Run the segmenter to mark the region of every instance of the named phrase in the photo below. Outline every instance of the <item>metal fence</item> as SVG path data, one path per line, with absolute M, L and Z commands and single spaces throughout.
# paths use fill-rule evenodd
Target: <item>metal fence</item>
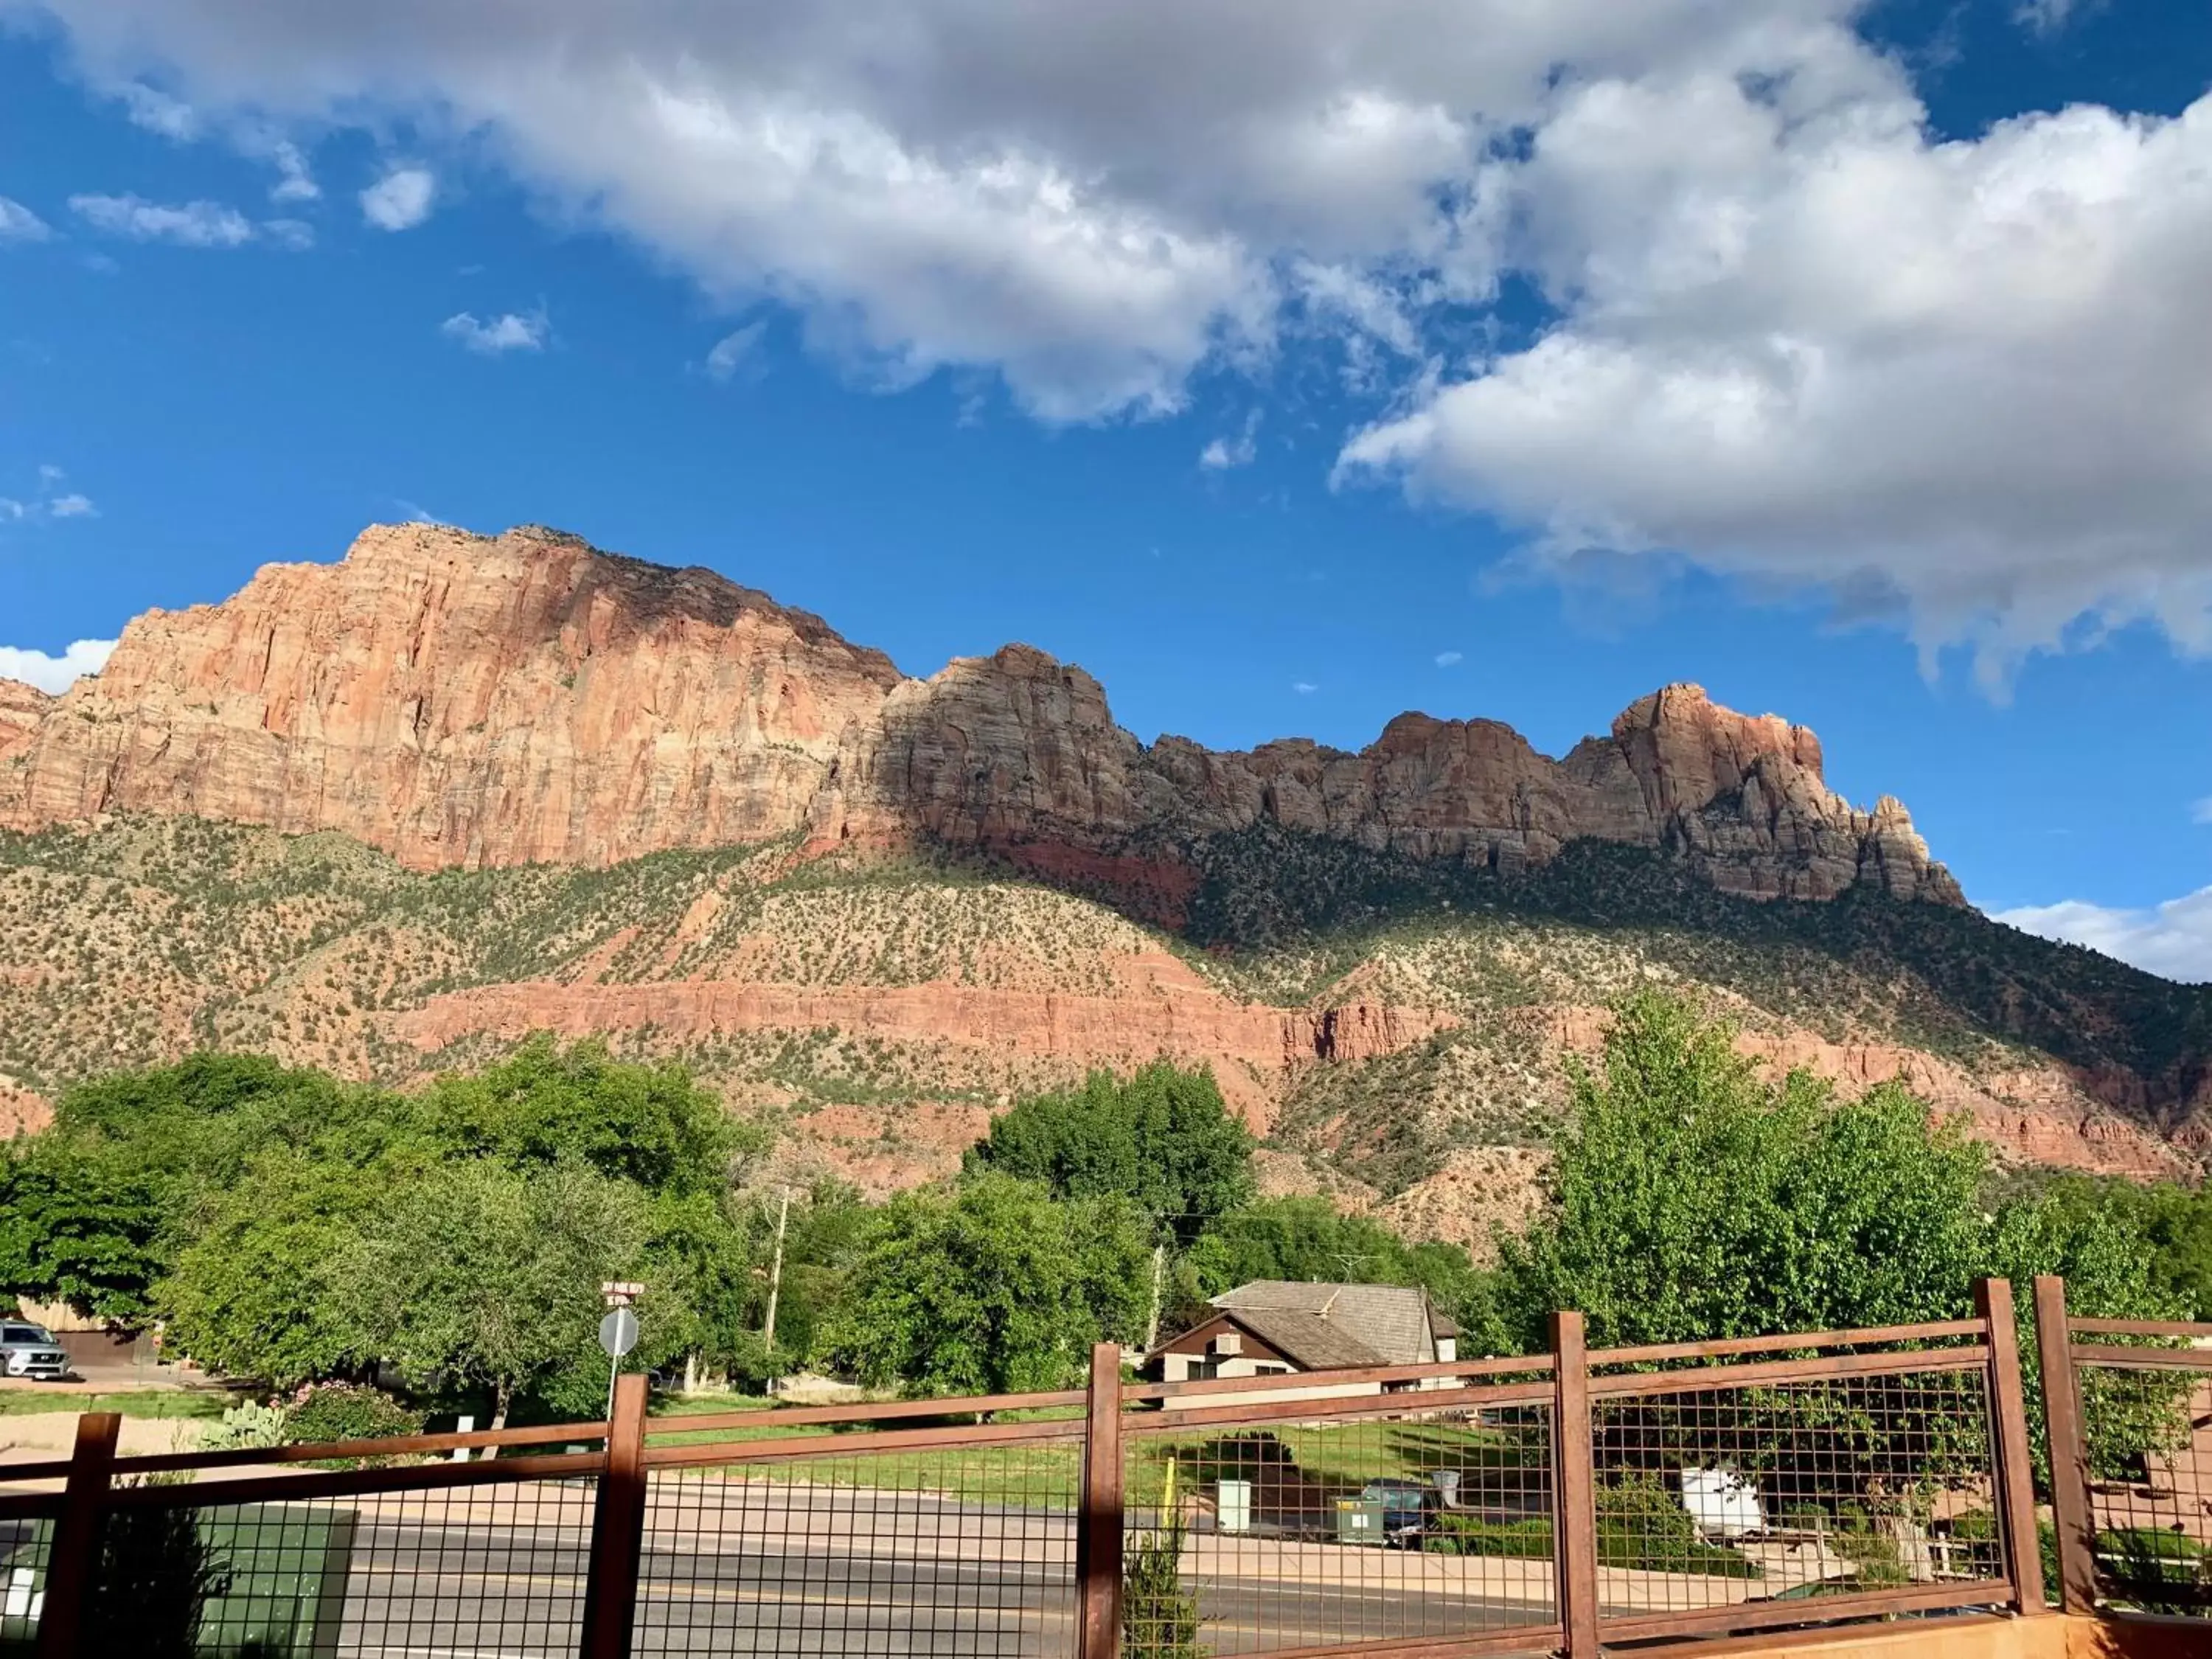
M 1522 1358 L 1174 1383 L 1123 1383 L 1118 1349 L 1099 1349 L 1086 1389 L 987 1398 L 647 1418 L 644 1379 L 624 1377 L 609 1423 L 260 1451 L 116 1458 L 114 1418 L 85 1417 L 71 1461 L 0 1469 L 0 1649 L 61 1659 L 117 1650 L 216 1656 L 370 1656 L 914 1655 L 1066 1659 L 1200 1659 L 1202 1655 L 1595 1653 L 1607 1644 L 1978 1608 L 2044 1609 L 2027 1426 L 2008 1289 L 1990 1283 L 1975 1318 L 1936 1324 L 1589 1352 L 1577 1314 L 1559 1315 L 1552 1352 Z
M 2037 1280 L 2038 1326 L 2049 1434 L 2055 1538 L 2065 1605 L 2071 1612 L 2105 1607 L 2200 1618 L 2212 1617 L 2212 1324 L 2069 1317 L 2063 1280 Z

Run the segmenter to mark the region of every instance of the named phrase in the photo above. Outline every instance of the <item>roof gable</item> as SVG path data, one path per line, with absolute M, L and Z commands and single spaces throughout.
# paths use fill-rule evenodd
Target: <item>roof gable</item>
M 1416 1288 L 1373 1285 L 1312 1283 L 1261 1280 L 1242 1285 L 1212 1299 L 1213 1305 L 1244 1318 L 1300 1319 L 1321 1325 L 1365 1351 L 1367 1358 L 1318 1362 L 1332 1365 L 1424 1363 L 1437 1358 L 1425 1291 Z

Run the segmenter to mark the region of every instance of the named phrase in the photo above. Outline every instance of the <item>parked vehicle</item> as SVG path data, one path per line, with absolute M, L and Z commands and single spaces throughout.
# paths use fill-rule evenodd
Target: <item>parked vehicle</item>
M 0 1372 L 11 1378 L 30 1378 L 46 1381 L 61 1381 L 69 1377 L 70 1368 L 68 1355 L 48 1329 L 28 1322 L 9 1321 L 0 1323 Z
M 1360 1504 L 1379 1510 L 1378 1522 L 1382 1542 L 1403 1548 L 1419 1549 L 1429 1526 L 1429 1513 L 1439 1503 L 1437 1490 L 1419 1481 L 1399 1479 L 1382 1479 L 1369 1482 L 1360 1494 Z

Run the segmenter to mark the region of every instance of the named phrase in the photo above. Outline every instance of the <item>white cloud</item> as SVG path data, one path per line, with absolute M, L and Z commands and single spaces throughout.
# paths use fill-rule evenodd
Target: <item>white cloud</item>
M 2049 36 L 2061 32 L 2076 17 L 2095 9 L 2103 3 L 2103 0 L 2021 0 L 2014 11 L 2014 20 L 2036 35 Z
M 630 237 L 722 304 L 787 303 L 810 345 L 888 387 L 940 370 L 995 373 L 1030 412 L 1058 422 L 1177 410 L 1196 373 L 1261 367 L 1287 337 L 1335 339 L 1352 384 L 1390 398 L 1393 412 L 1346 447 L 1342 469 L 1500 515 L 1527 531 L 1534 570 L 1686 567 L 1838 595 L 1848 615 L 1899 617 L 1929 653 L 1965 641 L 1993 684 L 2021 655 L 2148 617 L 2185 647 L 2212 649 L 2212 319 L 2198 294 L 2212 258 L 2212 99 L 2170 120 L 2077 106 L 1936 143 L 1903 64 L 1851 32 L 1866 0 L 840 0 L 836 5 L 596 0 L 46 0 L 92 72 L 172 86 L 201 113 L 235 110 L 308 129 L 466 134 L 472 162 L 504 167 L 558 219 Z M 1511 351 L 1483 343 L 1482 312 L 1510 277 L 1550 301 L 1542 337 Z
M 97 508 L 88 497 L 80 493 L 72 492 L 55 497 L 46 503 L 46 510 L 54 518 L 60 519 L 98 516 Z
M 303 252 L 313 247 L 315 238 L 313 226 L 301 220 L 286 218 L 264 221 L 259 227 L 259 234 L 270 245 L 289 252 Z
M 1240 432 L 1233 438 L 1216 437 L 1205 447 L 1200 456 L 1200 465 L 1206 470 L 1226 470 L 1251 465 L 1257 458 L 1256 435 L 1261 418 L 1260 411 L 1255 409 L 1248 416 Z
M 804 313 L 810 343 L 889 386 L 947 368 L 996 370 L 1022 405 L 1053 421 L 1179 408 L 1194 368 L 1266 352 L 1288 298 L 1413 339 L 1411 299 L 1480 294 L 1492 278 L 1492 226 L 1473 189 L 1493 138 L 1540 117 L 1571 65 L 1583 73 L 1645 73 L 1707 60 L 1747 70 L 1854 11 L 1860 1 L 1564 0 L 1538 7 L 1520 0 L 1244 0 L 1194 7 L 1182 0 L 843 0 L 836 6 L 550 0 L 520 8 L 496 0 L 296 0 L 275 17 L 257 0 L 49 0 L 85 61 L 115 70 L 151 60 L 203 101 L 382 131 L 395 119 L 471 135 L 556 210 L 635 236 L 725 301 L 775 297 Z
M 1967 641 L 1993 689 L 2026 651 L 2066 645 L 2084 617 L 2104 629 L 2150 618 L 2187 649 L 2211 650 L 2212 319 L 2199 294 L 2212 253 L 2212 98 L 2168 122 L 2081 107 L 2002 123 L 1975 143 L 1930 143 L 1902 86 L 1824 100 L 1802 88 L 1764 103 L 1732 80 L 1701 74 L 1679 82 L 1584 86 L 1547 123 L 1516 185 L 1521 226 L 1515 255 L 1563 308 L 1563 321 L 1532 345 L 1419 391 L 1402 411 L 1352 439 L 1342 472 L 1389 474 L 1419 494 L 1486 509 L 1532 532 L 1531 564 L 1563 574 L 1589 556 L 1671 556 L 1762 584 L 1826 588 L 1854 611 L 1902 615 L 1925 653 Z
M 436 191 L 434 174 L 421 167 L 404 167 L 393 169 L 374 185 L 360 192 L 359 200 L 365 220 L 375 228 L 393 233 L 418 226 L 430 216 Z
M 542 311 L 527 314 L 504 313 L 489 321 L 480 321 L 473 313 L 464 312 L 446 319 L 440 331 L 477 354 L 498 355 L 514 350 L 539 350 L 544 347 L 549 331 L 549 320 Z
M 2166 978 L 2188 982 L 2212 981 L 2212 886 L 2185 896 L 2142 909 L 2106 908 L 2078 900 L 1997 912 L 1994 919 L 2036 935 L 2081 945 Z
M 196 137 L 201 125 L 196 112 L 189 104 L 156 88 L 140 82 L 126 81 L 112 88 L 113 94 L 124 102 L 130 119 L 137 125 L 174 140 L 185 141 Z
M 11 498 L 0 497 L 0 521 L 16 521 L 24 519 L 28 510 L 23 502 Z
M 61 483 L 66 477 L 65 470 L 58 465 L 48 463 L 41 463 L 37 469 L 42 484 L 52 484 Z
M 1464 659 L 1463 653 L 1455 650 L 1448 650 L 1437 654 L 1434 660 L 1437 668 L 1449 668 L 1460 665 Z
M 199 200 L 175 205 L 155 203 L 137 196 L 76 195 L 70 199 L 70 208 L 97 230 L 139 240 L 161 240 L 195 247 L 233 247 L 253 240 L 254 225 L 235 210 L 211 201 Z
M 1291 689 L 1296 693 L 1302 695 L 1311 695 L 1320 689 L 1316 684 L 1304 681 L 1293 682 Z
M 319 199 L 322 192 L 312 175 L 305 155 L 296 144 L 288 141 L 277 141 L 270 150 L 270 159 L 279 173 L 278 181 L 270 190 L 270 199 L 279 203 Z
M 13 241 L 39 241 L 46 240 L 51 234 L 50 228 L 32 210 L 10 198 L 0 196 L 0 243 Z
M 767 322 L 763 319 L 748 323 L 722 337 L 709 350 L 703 362 L 707 374 L 716 381 L 727 382 L 744 368 L 756 368 L 755 358 L 766 334 Z
M 0 646 L 0 678 L 23 682 L 53 695 L 58 695 L 80 677 L 99 672 L 116 647 L 116 641 L 81 640 L 71 644 L 58 657 L 33 649 Z

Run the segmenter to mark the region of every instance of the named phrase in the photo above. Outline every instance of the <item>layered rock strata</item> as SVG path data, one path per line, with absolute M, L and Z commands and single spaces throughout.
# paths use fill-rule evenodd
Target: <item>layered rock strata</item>
M 0 825 L 27 830 L 149 810 L 354 836 L 416 869 L 550 862 L 602 866 L 653 852 L 803 835 L 814 848 L 918 836 L 1002 849 L 1041 872 L 1148 889 L 1169 921 L 1194 878 L 1159 848 L 1265 823 L 1421 858 L 1469 860 L 1510 872 L 1542 863 L 1578 836 L 1669 850 L 1724 890 L 1759 897 L 1827 898 L 1863 883 L 1900 898 L 1962 902 L 1893 799 L 1860 812 L 1826 787 L 1814 735 L 1777 718 L 1737 715 L 1687 684 L 1656 691 L 1556 762 L 1498 723 L 1402 714 L 1357 755 L 1294 738 L 1224 753 L 1171 736 L 1147 747 L 1115 724 L 1094 678 L 1019 644 L 915 680 L 820 621 L 700 568 L 674 570 L 597 551 L 571 536 L 528 526 L 491 538 L 434 526 L 373 526 L 337 564 L 271 564 L 228 602 L 135 618 L 104 671 L 56 698 L 0 681 Z

